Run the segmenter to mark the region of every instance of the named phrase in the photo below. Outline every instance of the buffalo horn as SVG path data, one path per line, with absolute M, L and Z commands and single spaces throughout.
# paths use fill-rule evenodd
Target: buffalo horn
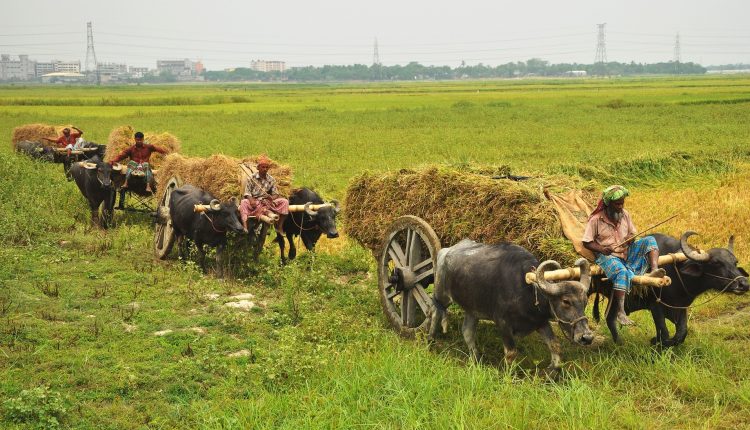
M 318 212 L 313 210 L 309 207 L 314 203 L 310 202 L 308 202 L 304 204 L 304 209 L 307 214 L 311 216 L 315 216 L 317 213 Z
M 338 214 L 340 211 L 340 206 L 338 201 L 336 200 L 331 200 L 330 204 L 334 207 L 334 212 Z
M 590 285 L 591 280 L 590 271 L 590 265 L 587 259 L 583 258 L 576 259 L 575 265 L 579 267 L 580 271 L 580 283 L 582 284 L 588 289 Z
M 210 210 L 215 212 L 220 210 L 221 208 L 220 201 L 217 199 L 212 199 L 209 204 L 209 208 Z
M 82 166 L 86 169 L 91 170 L 93 170 L 97 168 L 97 166 L 95 163 L 87 162 L 81 162 Z
M 680 237 L 680 242 L 681 248 L 684 254 L 690 259 L 699 262 L 705 262 L 709 260 L 710 256 L 706 253 L 700 253 L 690 246 L 687 241 L 689 237 L 694 235 L 698 235 L 698 233 L 691 231 L 687 231 Z
M 536 270 L 536 281 L 541 290 L 546 294 L 552 296 L 561 294 L 562 290 L 560 286 L 556 284 L 546 281 L 544 277 L 544 273 L 548 268 L 550 266 L 555 269 L 559 269 L 561 268 L 560 264 L 553 260 L 547 260 L 542 263 L 539 266 Z
M 730 235 L 727 248 L 733 255 L 734 253 L 734 235 Z

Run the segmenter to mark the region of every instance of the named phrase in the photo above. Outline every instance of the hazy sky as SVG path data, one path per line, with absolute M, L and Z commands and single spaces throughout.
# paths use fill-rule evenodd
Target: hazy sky
M 707 64 L 750 63 L 750 0 L 585 0 L 487 1 L 331 0 L 306 1 L 154 0 L 91 1 L 77 0 L 0 0 L 0 54 L 28 54 L 34 59 L 80 60 L 84 66 L 86 54 L 86 21 L 93 23 L 95 48 L 98 60 L 154 68 L 157 59 L 200 58 L 209 70 L 248 66 L 251 59 L 282 60 L 290 67 L 308 65 L 373 63 L 374 38 L 378 40 L 380 61 L 387 66 L 415 61 L 425 64 L 457 66 L 462 62 L 495 65 L 537 57 L 552 62 L 594 62 L 598 23 L 606 23 L 607 58 L 612 61 L 656 62 L 673 60 L 676 35 L 680 33 L 681 61 Z

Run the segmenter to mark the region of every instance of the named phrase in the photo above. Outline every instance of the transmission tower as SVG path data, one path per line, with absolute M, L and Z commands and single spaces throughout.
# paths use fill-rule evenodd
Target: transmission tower
M 378 43 L 377 38 L 375 38 L 374 43 L 373 63 L 373 65 L 378 66 L 382 65 L 381 64 L 379 56 Z
M 94 48 L 93 36 L 92 23 L 88 21 L 87 26 L 87 49 L 85 66 L 85 70 L 87 75 L 90 80 L 96 80 L 98 84 L 99 82 L 98 64 Z
M 606 22 L 601 24 L 597 24 L 598 30 L 598 36 L 596 52 L 595 59 L 595 68 L 598 74 L 602 75 L 606 73 L 606 66 L 607 60 L 606 47 L 605 30 Z
M 675 41 L 674 52 L 674 56 L 675 70 L 678 75 L 679 73 L 679 66 L 681 61 L 681 57 L 680 38 L 679 33 L 677 33 Z

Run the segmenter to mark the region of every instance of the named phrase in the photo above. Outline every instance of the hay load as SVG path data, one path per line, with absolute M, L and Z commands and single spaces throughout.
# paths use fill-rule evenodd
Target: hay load
M 109 161 L 115 157 L 125 149 L 134 144 L 134 135 L 136 131 L 132 126 L 120 126 L 112 130 L 108 138 L 108 142 L 105 154 L 105 161 Z M 144 132 L 144 142 L 166 149 L 169 154 L 181 152 L 181 142 L 177 137 L 169 133 Z M 150 163 L 153 169 L 160 169 L 164 161 L 165 156 L 159 153 L 153 153 L 150 159 Z
M 365 173 L 353 179 L 348 188 L 345 202 L 347 234 L 375 253 L 379 252 L 388 225 L 400 215 L 415 215 L 421 217 L 432 226 L 444 246 L 450 246 L 465 238 L 491 244 L 506 241 L 524 246 L 540 259 L 554 259 L 564 265 L 573 263 L 578 256 L 571 243 L 564 236 L 553 206 L 542 194 L 541 187 L 555 184 L 555 188 L 577 188 L 572 179 L 565 177 L 536 178 L 518 182 L 507 179 L 493 179 L 489 176 L 443 167 L 429 167 L 419 170 L 405 170 L 381 174 Z M 588 194 L 587 199 L 593 199 L 593 194 Z
M 215 154 L 207 158 L 191 157 L 185 157 L 179 154 L 169 154 L 165 159 L 160 168 L 157 177 L 159 189 L 163 189 L 171 177 L 179 177 L 187 184 L 191 184 L 208 192 L 223 201 L 233 197 L 240 197 L 244 189 L 244 185 L 247 175 L 240 168 L 240 164 L 244 163 L 254 169 L 259 156 L 251 156 L 240 159 L 220 154 Z M 292 170 L 290 166 L 282 165 L 272 160 L 272 163 L 268 173 L 275 178 L 281 195 L 288 196 L 291 191 Z
M 51 142 L 44 140 L 44 138 L 54 139 L 55 140 L 62 135 L 62 130 L 65 128 L 71 128 L 71 125 L 58 125 L 56 126 L 40 123 L 34 124 L 27 124 L 14 128 L 12 134 L 12 145 L 14 150 L 18 142 L 25 141 L 39 142 L 46 147 L 52 147 L 56 145 Z

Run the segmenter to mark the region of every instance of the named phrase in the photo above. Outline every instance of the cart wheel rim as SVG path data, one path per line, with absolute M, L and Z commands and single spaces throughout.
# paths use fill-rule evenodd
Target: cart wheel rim
M 157 219 L 154 232 L 154 250 L 157 257 L 164 260 L 171 250 L 174 243 L 175 237 L 171 219 L 164 222 Z M 157 216 L 164 212 L 169 213 L 168 210 L 171 199 L 171 194 L 182 182 L 177 178 L 171 178 L 168 182 L 160 199 L 157 208 Z
M 423 219 L 413 216 L 404 216 L 397 219 L 388 229 L 380 251 L 378 262 L 378 272 L 379 290 L 383 309 L 392 326 L 403 335 L 412 336 L 419 331 L 425 331 L 429 328 L 433 307 L 431 294 L 434 275 L 440 243 L 433 229 Z

